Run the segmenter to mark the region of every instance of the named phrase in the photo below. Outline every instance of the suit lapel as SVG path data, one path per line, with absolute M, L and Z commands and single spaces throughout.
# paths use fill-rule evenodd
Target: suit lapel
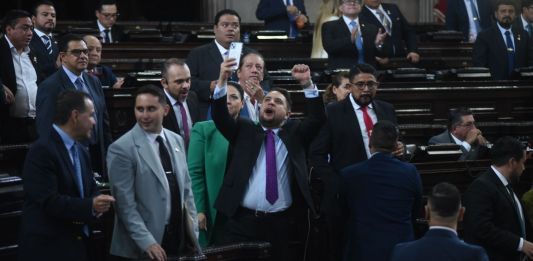
M 70 154 L 67 150 L 61 138 L 55 129 L 51 128 L 54 130 L 51 133 L 51 138 L 56 146 L 56 150 L 58 151 L 63 166 L 66 166 L 68 172 L 64 174 L 68 182 L 74 189 L 78 193 L 75 195 L 79 196 L 80 192 L 77 184 L 75 179 L 76 173 L 71 159 Z M 83 178 L 84 188 L 86 183 L 85 178 Z M 80 162 L 84 162 L 81 159 L 81 151 L 80 154 Z M 82 170 L 82 176 L 84 175 Z
M 355 139 L 354 143 L 350 142 L 345 143 L 348 144 L 360 144 L 361 146 L 365 146 L 362 139 L 361 130 L 357 116 L 352 105 L 351 100 L 348 95 L 348 97 L 342 101 L 343 105 L 343 113 L 341 116 L 342 118 L 340 122 L 345 123 L 347 126 L 348 132 L 353 135 L 348 135 L 349 139 Z
M 167 128 L 171 129 L 175 129 L 177 134 L 179 134 L 180 130 L 176 116 L 176 115 L 173 104 L 171 104 L 170 100 L 165 96 L 169 105 L 169 111 L 167 115 L 164 117 L 168 118 L 169 127 Z
M 184 181 L 182 178 L 184 173 L 181 173 L 182 170 L 184 166 L 179 165 L 183 162 L 178 158 L 178 153 L 183 152 L 184 152 L 184 148 L 177 143 L 174 139 L 168 138 L 171 136 L 170 135 L 167 130 L 163 129 L 164 134 L 165 132 L 166 141 L 173 166 L 174 174 L 175 175 L 178 182 L 179 187 L 180 197 L 182 200 L 181 205 L 183 205 L 184 199 Z
M 148 140 L 143 130 L 136 124 L 133 129 L 133 139 L 138 151 L 138 155 L 144 160 L 152 171 L 152 174 L 156 176 L 156 177 L 160 182 L 163 187 L 167 190 L 169 190 L 168 183 L 164 175 L 164 171 L 161 164 L 159 159 L 156 157 L 155 153 L 152 148 L 152 145 L 148 143 Z
M 492 29 L 492 33 L 495 39 L 496 43 L 495 50 L 504 50 L 502 51 L 496 51 L 493 53 L 497 53 L 501 62 L 502 67 L 505 68 L 506 73 L 507 71 L 508 64 L 507 51 L 507 46 L 504 38 L 499 29 L 497 25 L 494 25 Z
M 495 184 L 502 195 L 506 198 L 508 203 L 514 211 L 514 209 L 515 209 L 512 198 L 506 187 L 505 187 L 501 181 L 498 177 L 496 173 L 491 169 L 493 168 L 489 168 L 490 173 L 490 177 L 491 181 Z M 515 216 L 517 216 L 516 210 L 515 212 Z
M 215 42 L 213 41 L 209 50 L 209 55 L 211 56 L 211 60 L 216 64 L 219 64 L 223 62 L 223 59 Z

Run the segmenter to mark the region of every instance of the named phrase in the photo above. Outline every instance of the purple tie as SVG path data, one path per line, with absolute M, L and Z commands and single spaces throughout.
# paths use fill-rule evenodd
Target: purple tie
M 189 136 L 189 129 L 187 117 L 187 114 L 184 106 L 183 103 L 179 102 L 178 103 L 180 109 L 181 119 L 184 136 L 184 140 L 186 149 L 188 148 Z
M 275 144 L 275 135 L 272 130 L 267 130 L 266 133 L 265 147 L 266 153 L 266 198 L 270 204 L 274 204 L 278 198 L 277 175 L 276 157 Z

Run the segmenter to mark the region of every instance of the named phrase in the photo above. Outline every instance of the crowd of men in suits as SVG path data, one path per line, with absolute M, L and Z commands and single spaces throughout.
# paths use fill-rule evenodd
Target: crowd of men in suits
M 51 2 L 38 3 L 33 14 L 18 10 L 9 11 L 3 24 L 5 36 L 0 40 L 1 72 L 6 105 L 1 110 L 2 138 L 34 143 L 28 153 L 23 171 L 25 198 L 19 251 L 21 260 L 92 260 L 91 225 L 113 206 L 115 214 L 110 253 L 118 260 L 152 259 L 165 261 L 171 256 L 200 252 L 199 229 L 206 230 L 208 222 L 222 233 L 209 243 L 220 244 L 247 241 L 266 241 L 271 243 L 271 260 L 292 260 L 289 249 L 291 217 L 323 219 L 327 236 L 321 239 L 328 260 L 414 260 L 429 255 L 419 248 L 439 245 L 443 260 L 505 260 L 520 260 L 524 255 L 533 259 L 533 243 L 527 240 L 530 227 L 526 214 L 512 188 L 523 171 L 526 158 L 525 150 L 516 139 L 504 137 L 495 142 L 490 152 L 493 164 L 487 172 L 475 180 L 465 194 L 464 211 L 456 188 L 449 184 L 436 185 L 425 208 L 431 228 L 424 238 L 414 242 L 413 220 L 422 214 L 422 186 L 420 176 L 414 165 L 408 163 L 404 144 L 400 140 L 393 104 L 376 99 L 379 83 L 376 70 L 371 64 L 385 63 L 388 57 L 402 56 L 416 63 L 420 59 L 411 30 L 397 7 L 377 0 L 365 0 L 365 7 L 355 0 L 346 0 L 339 6 L 344 16 L 323 26 L 324 45 L 334 66 L 350 67 L 346 99 L 325 106 L 311 77 L 311 68 L 303 64 L 294 65 L 290 74 L 300 84 L 305 97 L 307 117 L 303 120 L 291 119 L 291 99 L 288 91 L 263 83 L 266 63 L 260 53 L 245 46 L 240 62 L 227 56 L 230 43 L 240 40 L 240 15 L 228 9 L 217 12 L 214 23 L 215 41 L 192 50 L 185 61 L 171 58 L 163 64 L 161 86 L 145 86 L 136 91 L 134 99 L 135 126 L 116 141 L 112 141 L 101 79 L 90 73 L 90 53 L 102 47 L 90 36 L 65 35 L 56 45 L 51 34 L 55 24 L 55 12 Z M 213 198 L 204 199 L 211 205 L 197 209 L 199 198 L 206 197 L 210 186 L 191 186 L 189 146 L 195 123 L 209 119 L 225 145 L 219 151 L 225 164 L 214 174 L 222 176 Z M 448 130 L 430 139 L 430 143 L 454 143 L 460 145 L 464 160 L 479 158 L 487 143 L 468 109 L 460 108 L 451 112 Z M 120 42 L 121 34 L 113 31 L 118 13 L 116 3 L 103 1 L 95 12 L 102 43 Z M 495 6 L 496 24 L 491 27 L 504 35 L 514 21 L 513 8 L 504 0 Z M 320 203 L 313 199 L 308 178 L 310 169 L 324 181 L 324 193 Z M 288 16 L 267 23 L 293 22 L 294 10 L 306 10 L 295 1 L 283 1 Z M 531 48 L 525 30 L 514 27 L 523 37 L 514 39 L 513 62 L 518 61 L 518 47 Z M 96 187 L 93 171 L 109 180 L 112 195 L 101 195 Z M 465 240 L 475 246 L 459 241 L 455 228 L 464 215 Z M 266 8 L 284 9 L 261 0 L 259 13 L 268 17 Z M 480 45 L 488 30 L 479 31 L 475 46 Z M 218 218 L 213 220 L 208 208 L 216 209 Z M 526 9 L 533 8 L 530 0 L 524 0 Z M 221 157 L 205 152 L 205 157 Z

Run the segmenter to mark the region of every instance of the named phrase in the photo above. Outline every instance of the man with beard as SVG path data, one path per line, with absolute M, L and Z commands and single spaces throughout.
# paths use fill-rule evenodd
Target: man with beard
M 369 141 L 374 124 L 381 120 L 387 120 L 397 125 L 396 113 L 393 106 L 386 102 L 374 99 L 379 85 L 374 67 L 367 64 L 358 64 L 350 70 L 350 76 L 351 94 L 344 100 L 327 106 L 327 121 L 314 141 L 310 149 L 310 163 L 313 168 L 313 172 L 320 177 L 324 184 L 324 192 L 321 206 L 321 212 L 325 216 L 329 238 L 327 248 L 332 260 L 337 260 L 340 243 L 342 223 L 342 216 L 338 200 L 340 171 L 347 166 L 366 160 L 371 156 Z M 404 145 L 398 141 L 398 145 L 392 153 L 396 156 L 403 155 Z
M 511 0 L 501 0 L 497 2 L 495 10 L 495 16 L 497 23 L 488 29 L 479 33 L 473 47 L 472 58 L 473 65 L 479 67 L 486 67 L 490 69 L 492 79 L 497 80 L 503 80 L 510 79 L 513 73 L 514 69 L 533 65 L 533 43 L 530 42 L 528 35 L 524 32 L 522 28 L 511 28 L 516 17 L 514 2 Z
M 48 1 L 41 1 L 34 6 L 32 19 L 34 27 L 32 39 L 30 43 L 30 48 L 36 57 L 41 69 L 42 73 L 47 77 L 54 73 L 57 69 L 58 48 L 54 39 L 52 33 L 56 25 L 56 14 L 54 4 Z
M 464 204 L 467 209 L 464 220 L 464 238 L 466 242 L 482 246 L 487 252 L 490 261 L 513 261 L 524 260 L 524 255 L 531 259 L 533 258 L 533 243 L 526 239 L 526 234 L 531 234 L 531 230 L 526 233 L 529 224 L 525 216 L 520 200 L 513 191 L 512 185 L 518 184 L 519 179 L 525 167 L 526 155 L 525 149 L 521 143 L 512 137 L 503 137 L 496 142 L 491 149 L 492 165 L 486 172 L 473 181 L 465 193 L 464 198 Z
M 221 74 L 226 74 L 217 84 L 214 94 L 214 101 L 212 109 L 213 119 L 217 128 L 230 143 L 231 150 L 223 183 L 215 203 L 215 209 L 229 218 L 225 227 L 225 242 L 260 241 L 268 241 L 272 246 L 271 260 L 290 260 L 289 249 L 289 217 L 296 215 L 305 215 L 308 209 L 313 216 L 315 212 L 307 178 L 308 169 L 306 159 L 306 153 L 308 145 L 318 132 L 325 119 L 323 103 L 316 87 L 311 80 L 311 72 L 307 65 L 295 65 L 292 70 L 292 75 L 302 86 L 307 102 L 307 118 L 303 121 L 289 119 L 291 112 L 291 103 L 289 93 L 283 89 L 275 88 L 264 96 L 259 114 L 259 125 L 241 116 L 235 121 L 228 112 L 226 97 L 227 87 L 226 79 L 231 72 L 231 67 L 237 63 L 234 59 L 227 59 L 228 66 L 221 66 Z

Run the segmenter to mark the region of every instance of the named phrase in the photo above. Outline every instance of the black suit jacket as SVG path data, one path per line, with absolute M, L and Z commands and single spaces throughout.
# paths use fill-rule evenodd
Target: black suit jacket
M 383 54 L 387 57 L 405 57 L 408 52 L 417 52 L 417 41 L 415 32 L 395 4 L 391 4 L 381 3 L 382 7 L 390 18 L 392 23 L 391 35 L 386 37 L 382 49 Z M 371 24 L 379 28 L 384 32 L 385 30 L 381 23 L 368 8 L 364 6 L 359 16 L 362 23 Z
M 167 96 L 167 102 L 169 105 L 170 109 L 168 113 L 163 120 L 163 127 L 172 131 L 180 135 L 180 130 L 176 116 L 176 114 L 173 107 L 170 103 L 170 101 Z M 198 98 L 194 92 L 189 92 L 188 97 L 187 95 L 186 103 L 188 107 L 190 116 L 191 117 L 192 125 L 199 121 L 199 109 Z
M 49 54 L 41 38 L 33 30 L 33 36 L 30 43 L 30 47 L 31 51 L 35 56 L 37 58 L 37 62 L 40 64 L 40 68 L 43 75 L 47 77 L 57 71 L 56 62 L 59 52 L 57 45 L 53 38 L 51 42 L 52 48 L 52 54 Z
M 358 58 L 359 54 L 355 45 L 351 40 L 351 32 L 342 17 L 337 20 L 327 22 L 322 25 L 322 41 L 324 48 L 328 54 L 328 69 L 351 68 L 358 63 Z M 376 49 L 375 40 L 378 30 L 376 26 L 370 24 L 364 23 L 360 20 L 361 25 L 360 25 L 363 41 L 363 45 L 364 61 L 369 64 L 374 65 L 376 64 L 375 56 L 381 56 L 380 52 Z
M 526 35 L 526 34 L 529 35 L 527 31 L 524 28 L 523 22 L 522 19 L 521 14 L 518 14 L 516 18 L 515 17 L 515 22 L 513 26 L 513 29 L 520 30 L 520 29 L 523 30 L 523 34 Z M 533 32 L 531 36 L 530 34 L 529 41 L 531 43 L 533 43 Z
M 325 124 L 313 142 L 310 148 L 310 161 L 314 173 L 321 177 L 324 183 L 324 200 L 322 204 L 322 210 L 328 212 L 333 210 L 336 215 L 340 214 L 337 203 L 335 204 L 339 189 L 339 174 L 342 169 L 350 165 L 366 160 L 367 156 L 358 120 L 349 97 L 342 101 L 330 104 L 327 108 L 327 113 L 328 117 Z M 378 120 L 387 120 L 396 124 L 397 120 L 394 108 L 391 104 L 378 100 L 373 100 L 373 107 L 377 115 Z
M 518 261 L 521 254 L 517 250 L 520 239 L 521 230 L 517 213 L 513 205 L 511 196 L 508 191 L 492 169 L 489 169 L 475 180 L 471 184 L 464 195 L 464 204 L 467 210 L 464 217 L 464 238 L 466 242 L 478 245 L 484 247 L 491 261 Z M 523 217 L 528 228 L 528 221 L 527 217 Z
M 248 119 L 240 118 L 236 121 L 232 119 L 228 112 L 227 107 L 226 96 L 214 100 L 212 112 L 214 121 L 217 128 L 230 143 L 231 153 L 223 183 L 215 203 L 215 208 L 226 216 L 231 217 L 235 214 L 241 203 L 252 172 L 265 139 L 265 132 L 261 125 L 254 123 Z M 304 121 L 294 120 L 288 120 L 281 128 L 278 134 L 288 150 L 288 165 L 289 177 L 295 181 L 292 189 L 293 195 L 301 195 L 312 212 L 316 214 L 311 195 L 307 176 L 308 172 L 306 154 L 308 145 L 317 133 L 325 119 L 322 97 L 307 100 L 307 116 Z M 298 190 L 301 194 L 293 194 Z
M 124 27 L 116 24 L 111 27 L 111 31 L 110 32 L 113 43 L 121 42 L 121 41 L 125 40 L 126 36 L 124 32 Z M 95 20 L 93 24 L 93 28 L 97 29 L 100 33 L 97 20 Z
M 509 79 L 508 70 L 508 60 L 506 43 L 497 25 L 493 25 L 492 27 L 478 34 L 473 47 L 472 58 L 473 65 L 479 67 L 489 67 L 493 80 L 502 80 Z M 528 66 L 533 65 L 533 44 L 529 41 L 527 33 L 519 28 L 512 28 L 515 48 L 514 68 L 526 67 Z
M 87 251 L 83 242 L 83 226 L 95 220 L 93 213 L 92 198 L 99 193 L 93 178 L 89 156 L 86 150 L 78 145 L 81 166 L 84 191 L 84 195 L 82 199 L 75 179 L 75 171 L 68 152 L 57 131 L 52 130 L 48 136 L 42 137 L 30 148 L 25 161 L 23 176 L 25 197 L 20 234 L 19 260 L 87 260 L 86 255 Z
M 453 30 L 463 32 L 465 41 L 468 41 L 469 37 L 470 27 L 469 22 L 469 18 L 465 4 L 463 0 L 448 0 L 448 7 L 446 13 L 446 28 L 449 30 Z M 491 1 L 483 0 L 477 0 L 478 13 L 480 17 L 480 26 L 483 31 L 490 28 L 493 22 L 493 14 L 491 6 Z
M 113 72 L 111 68 L 111 67 L 103 65 L 99 67 L 103 68 L 102 69 L 102 73 L 99 75 L 97 75 L 100 81 L 102 86 L 106 86 L 110 88 L 114 87 L 113 86 L 117 81 L 116 75 Z
M 290 32 L 290 22 L 289 17 L 287 11 L 287 7 L 284 2 L 286 0 L 261 0 L 258 5 L 256 11 L 256 19 L 265 21 L 265 30 L 282 30 L 288 33 Z M 297 7 L 300 12 L 305 15 L 306 13 L 304 2 L 301 0 L 293 0 L 293 5 Z

